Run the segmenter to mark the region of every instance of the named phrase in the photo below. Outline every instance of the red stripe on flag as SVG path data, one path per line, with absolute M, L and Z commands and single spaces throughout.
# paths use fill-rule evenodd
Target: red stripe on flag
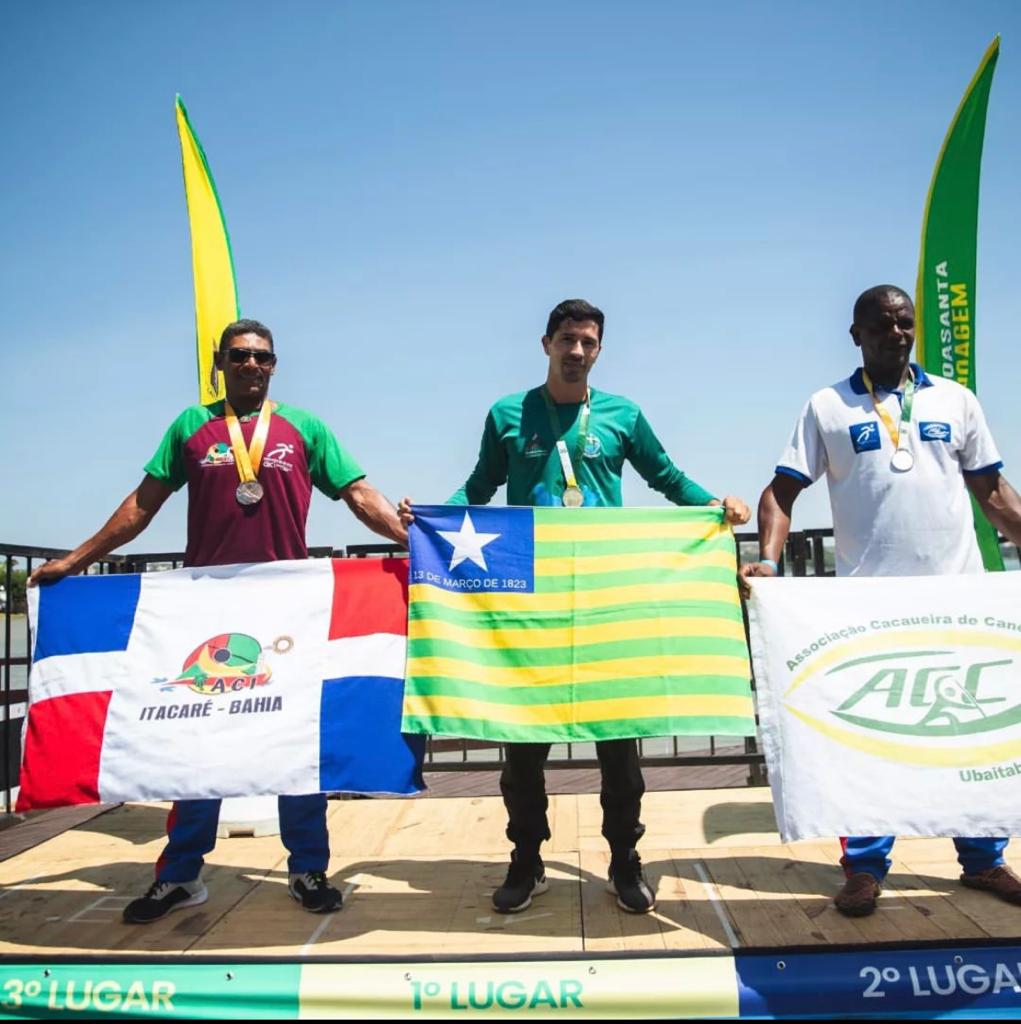
M 383 633 L 407 635 L 408 575 L 408 559 L 403 558 L 333 559 L 334 587 L 329 636 L 329 640 Z
M 99 775 L 102 746 L 108 708 L 112 695 L 111 691 L 97 691 L 56 697 L 40 701 L 30 707 L 23 754 L 17 811 L 100 802 Z

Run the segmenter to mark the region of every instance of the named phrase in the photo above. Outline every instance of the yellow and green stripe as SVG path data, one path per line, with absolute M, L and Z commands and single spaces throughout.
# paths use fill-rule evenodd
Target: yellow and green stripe
M 754 723 L 746 643 L 737 589 L 735 542 L 718 509 L 533 509 L 534 592 L 454 592 L 423 583 L 410 586 L 409 642 L 404 714 L 404 730 L 512 742 L 557 742 L 659 735 L 753 735 Z

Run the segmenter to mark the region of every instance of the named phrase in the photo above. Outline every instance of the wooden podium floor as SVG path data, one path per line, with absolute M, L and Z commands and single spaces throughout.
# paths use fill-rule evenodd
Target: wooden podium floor
M 350 957 L 483 956 L 724 951 L 749 948 L 1012 939 L 1021 934 L 1021 910 L 961 886 L 950 840 L 904 839 L 895 844 L 895 863 L 877 914 L 855 922 L 838 915 L 830 900 L 841 882 L 836 842 L 781 843 L 775 831 L 768 789 L 649 792 L 642 804 L 647 833 L 639 848 L 659 906 L 647 917 L 622 913 L 604 887 L 608 853 L 599 832 L 600 812 L 597 795 L 559 795 L 551 798 L 552 841 L 543 848 L 551 890 L 520 915 L 499 916 L 491 910 L 489 896 L 503 879 L 508 849 L 501 801 L 495 797 L 330 801 L 331 878 L 346 894 L 342 913 L 321 917 L 304 913 L 286 894 L 286 855 L 278 837 L 221 839 L 205 868 L 210 901 L 148 926 L 125 926 L 119 916 L 124 905 L 148 886 L 162 844 L 166 809 L 163 805 L 122 805 L 0 862 L 0 954 L 43 956 L 191 956 Z M 30 821 L 1 834 L 9 849 Z

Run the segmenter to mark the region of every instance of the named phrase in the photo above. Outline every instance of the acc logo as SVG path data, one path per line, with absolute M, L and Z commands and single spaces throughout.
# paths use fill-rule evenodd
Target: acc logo
M 1016 728 L 1021 722 L 1021 695 L 1016 639 L 1011 646 L 995 634 L 981 633 L 954 640 L 956 650 L 938 649 L 923 642 L 914 646 L 911 635 L 888 636 L 890 651 L 846 658 L 824 672 L 806 668 L 787 693 L 786 707 L 802 721 L 844 745 L 902 763 L 950 766 L 986 764 L 990 757 L 1021 756 L 1021 739 Z M 855 640 L 853 647 L 875 650 L 876 636 Z
M 850 435 L 854 451 L 858 453 L 879 449 L 881 444 L 878 424 L 875 420 L 849 426 Z
M 202 465 L 219 465 L 234 464 L 234 457 L 229 445 L 221 442 L 210 446 L 205 456 L 200 463 Z
M 184 686 L 203 697 L 249 689 L 268 684 L 272 674 L 271 668 L 265 663 L 262 646 L 256 638 L 242 633 L 228 633 L 215 636 L 200 645 L 187 657 L 177 678 L 170 680 L 156 680 L 165 691 L 177 686 Z M 291 637 L 280 637 L 270 646 L 277 654 L 285 654 L 294 646 Z
M 584 457 L 592 459 L 598 457 L 602 450 L 601 442 L 598 437 L 591 433 L 586 436 L 586 442 L 583 451 Z
M 939 441 L 950 442 L 952 439 L 952 433 L 950 424 L 945 422 L 934 422 L 920 421 L 919 426 L 920 435 L 923 441 Z
M 992 671 L 1013 665 L 1013 658 L 965 663 L 949 651 L 920 652 L 926 656 L 919 665 L 919 652 L 903 650 L 868 662 L 869 678 L 832 712 L 837 718 L 869 729 L 911 736 L 940 737 L 965 735 L 993 731 L 1021 720 L 1021 702 L 1005 709 L 995 707 L 1008 702 L 1005 696 L 984 696 L 980 694 L 984 678 L 989 684 L 984 690 L 996 692 Z M 830 670 L 829 675 L 853 671 L 860 661 L 856 659 Z M 1016 686 L 1016 672 L 1008 672 L 1004 681 Z

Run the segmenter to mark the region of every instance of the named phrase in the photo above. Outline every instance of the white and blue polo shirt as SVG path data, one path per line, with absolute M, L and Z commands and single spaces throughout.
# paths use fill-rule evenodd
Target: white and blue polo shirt
M 916 386 L 910 430 L 914 467 L 905 473 L 891 467 L 894 445 L 874 407 L 859 368 L 851 377 L 812 394 L 775 469 L 810 484 L 826 473 L 833 517 L 837 576 L 909 576 L 982 572 L 983 566 L 974 533 L 972 512 L 964 475 L 997 472 L 1003 465 L 975 394 L 953 381 L 929 376 L 912 363 Z M 899 426 L 903 393 L 876 387 L 876 398 Z

